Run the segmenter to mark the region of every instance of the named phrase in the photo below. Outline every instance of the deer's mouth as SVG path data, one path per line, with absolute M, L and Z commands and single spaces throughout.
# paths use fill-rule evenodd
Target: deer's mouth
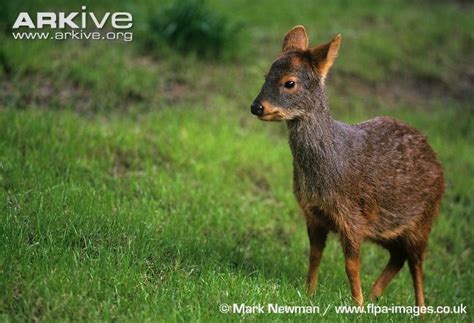
M 275 111 L 273 112 L 264 114 L 264 115 L 258 117 L 260 120 L 265 121 L 279 121 L 283 120 L 283 118 L 279 111 Z
M 271 103 L 266 100 L 262 102 L 262 105 L 264 109 L 264 114 L 260 116 L 258 116 L 260 120 L 265 121 L 280 121 L 284 119 L 285 115 L 284 111 L 282 111 L 280 107 L 272 105 Z

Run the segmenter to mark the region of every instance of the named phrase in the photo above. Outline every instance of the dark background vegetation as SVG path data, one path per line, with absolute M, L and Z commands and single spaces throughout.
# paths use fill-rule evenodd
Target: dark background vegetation
M 156 320 L 235 320 L 238 316 L 219 314 L 220 303 L 307 305 L 351 304 L 341 251 L 335 236 L 330 238 L 321 267 L 318 294 L 310 300 L 303 291 L 308 247 L 304 223 L 291 192 L 291 158 L 284 124 L 262 123 L 251 117 L 248 109 L 281 45 L 284 33 L 295 24 L 306 25 L 312 46 L 327 41 L 340 32 L 343 38 L 340 54 L 327 81 L 329 99 L 334 118 L 353 124 L 377 115 L 389 115 L 407 121 L 427 135 L 445 168 L 447 188 L 439 219 L 432 232 L 425 268 L 425 289 L 428 305 L 466 305 L 472 310 L 473 269 L 472 242 L 474 202 L 474 113 L 473 102 L 474 10 L 470 1 L 213 1 L 0 1 L 0 298 L 0 318 L 7 320 Z M 19 11 L 80 11 L 82 4 L 98 15 L 108 11 L 130 11 L 134 17 L 134 41 L 14 41 L 10 29 Z M 364 296 L 388 259 L 384 251 L 368 243 L 363 248 L 362 276 Z M 389 287 L 378 305 L 415 304 L 408 270 L 404 269 Z M 323 318 L 333 321 L 371 320 L 370 316 L 337 316 L 331 311 Z M 460 316 L 430 315 L 428 320 L 473 320 L 471 314 Z M 308 320 L 307 315 L 250 316 L 246 318 L 295 319 Z M 412 320 L 412 316 L 396 315 L 381 318 L 397 321 Z

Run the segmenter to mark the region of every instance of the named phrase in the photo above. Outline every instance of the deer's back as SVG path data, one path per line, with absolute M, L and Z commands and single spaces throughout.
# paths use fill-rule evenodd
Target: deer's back
M 362 150 L 357 152 L 354 157 L 360 159 L 356 162 L 363 171 L 363 176 L 378 187 L 380 193 L 388 194 L 387 189 L 391 190 L 391 195 L 403 194 L 404 199 L 411 196 L 422 197 L 426 200 L 440 195 L 437 190 L 443 183 L 443 172 L 435 153 L 427 141 L 426 137 L 410 126 L 395 119 L 387 117 L 378 117 L 353 126 L 361 130 L 364 135 L 364 144 Z
M 373 225 L 374 235 L 382 236 L 387 232 L 391 232 L 395 235 L 407 228 L 415 229 L 420 223 L 427 222 L 431 223 L 432 218 L 435 214 L 444 189 L 443 171 L 433 150 L 428 143 L 426 137 L 414 128 L 399 121 L 388 117 L 378 117 L 353 126 L 362 133 L 364 143 L 361 149 L 353 152 L 348 174 L 357 174 L 355 182 L 351 183 L 353 197 L 362 213 Z

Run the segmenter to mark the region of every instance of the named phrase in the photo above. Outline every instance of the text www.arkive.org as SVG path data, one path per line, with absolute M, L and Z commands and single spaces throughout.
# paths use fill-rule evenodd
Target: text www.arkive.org
M 55 40 L 116 40 L 129 42 L 133 40 L 133 32 L 125 32 L 119 31 L 102 33 L 97 31 L 93 31 L 89 32 L 80 30 L 79 31 L 74 30 L 70 31 L 58 31 L 53 33 L 47 32 L 12 32 L 13 38 L 19 40 L 48 40 L 46 39 Z

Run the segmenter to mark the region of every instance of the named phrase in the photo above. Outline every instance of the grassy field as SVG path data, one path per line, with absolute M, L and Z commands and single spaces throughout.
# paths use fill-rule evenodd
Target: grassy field
M 468 315 L 427 315 L 427 321 L 472 321 L 474 178 L 474 66 L 474 7 L 467 2 L 421 1 L 378 1 L 284 2 L 239 0 L 231 2 L 209 1 L 211 9 L 243 24 L 238 55 L 228 60 L 201 60 L 193 55 L 145 50 L 141 44 L 144 21 L 162 5 L 147 1 L 137 4 L 102 1 L 88 4 L 89 10 L 130 10 L 134 15 L 136 37 L 133 42 L 39 41 L 15 41 L 7 31 L 0 35 L 0 319 L 8 321 L 105 320 L 155 320 L 232 321 L 238 319 L 361 321 L 375 320 L 372 315 L 337 315 L 331 307 L 326 316 L 259 314 L 247 315 L 221 314 L 219 304 L 245 304 L 318 305 L 322 311 L 330 305 L 352 304 L 340 245 L 335 236 L 330 236 L 321 266 L 318 293 L 313 299 L 306 296 L 304 285 L 308 247 L 305 225 L 291 191 L 292 165 L 284 124 L 260 122 L 251 116 L 248 109 L 281 45 L 283 35 L 292 25 L 305 24 L 312 44 L 327 41 L 339 31 L 343 37 L 340 55 L 326 84 L 334 117 L 351 124 L 379 115 L 389 115 L 407 121 L 427 135 L 444 166 L 447 189 L 438 220 L 433 229 L 425 267 L 425 292 L 428 305 L 468 305 Z M 361 279 L 366 300 L 372 283 L 389 259 L 385 251 L 368 243 L 363 246 Z M 378 305 L 414 305 L 411 278 L 406 267 L 388 288 Z M 36 9 L 78 9 L 81 4 L 52 1 L 21 4 Z M 378 320 L 404 321 L 418 319 L 409 315 L 379 315 Z

